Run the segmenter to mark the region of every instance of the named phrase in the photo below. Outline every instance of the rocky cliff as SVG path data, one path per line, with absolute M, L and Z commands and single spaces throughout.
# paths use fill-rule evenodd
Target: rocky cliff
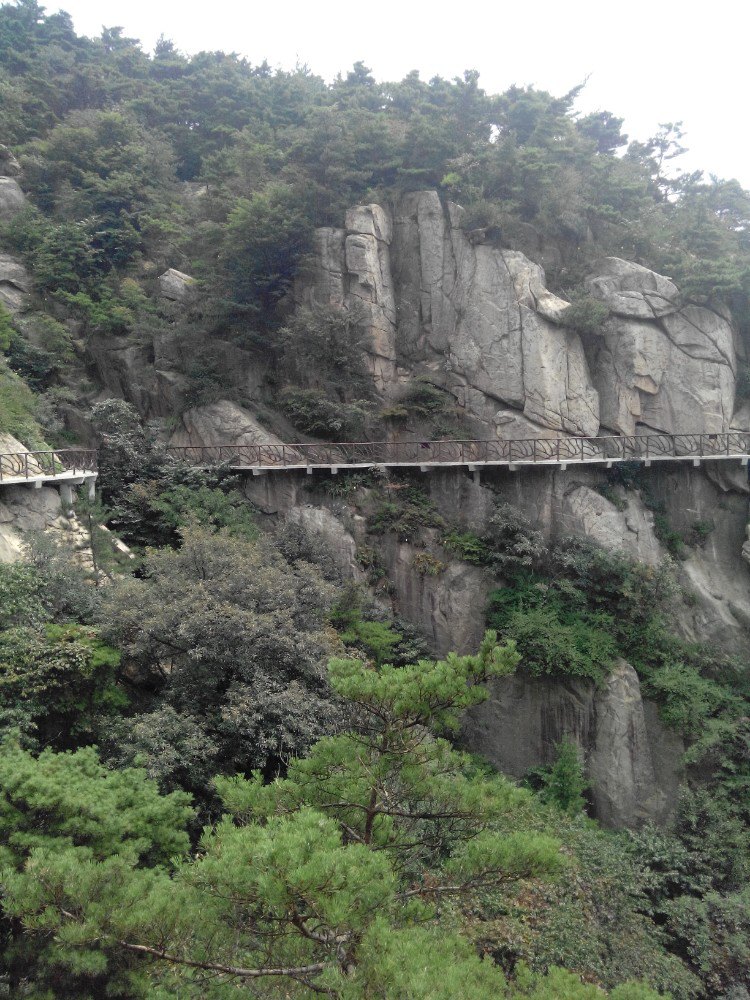
M 345 228 L 317 230 L 315 257 L 297 284 L 297 299 L 364 310 L 370 336 L 369 363 L 381 392 L 391 398 L 414 375 L 425 375 L 450 391 L 478 434 L 511 437 L 648 433 L 716 433 L 733 427 L 738 352 L 745 355 L 726 312 L 685 302 L 671 280 L 636 264 L 614 258 L 600 260 L 585 283 L 589 294 L 609 308 L 610 318 L 586 341 L 563 325 L 569 303 L 547 290 L 542 268 L 517 251 L 478 242 L 462 227 L 462 209 L 442 203 L 435 191 L 407 195 L 388 210 L 377 205 L 361 206 L 347 213 Z
M 289 305 L 314 304 L 352 311 L 365 326 L 366 364 L 383 407 L 399 401 L 418 377 L 450 395 L 466 437 L 513 439 L 656 433 L 710 435 L 734 428 L 750 431 L 750 406 L 736 394 L 747 351 L 724 308 L 687 301 L 671 279 L 631 262 L 609 257 L 595 263 L 584 285 L 588 297 L 602 304 L 605 320 L 580 332 L 567 323 L 569 302 L 547 289 L 543 268 L 517 249 L 488 242 L 484 232 L 466 232 L 462 210 L 429 191 L 407 194 L 394 204 L 357 206 L 348 211 L 342 227 L 316 230 L 313 253 L 298 276 Z M 423 477 L 424 490 L 445 523 L 481 534 L 498 498 L 516 506 L 548 540 L 575 535 L 654 567 L 670 558 L 653 511 L 681 533 L 711 523 L 712 531 L 674 567 L 683 592 L 672 623 L 679 636 L 745 655 L 750 653 L 750 588 L 746 470 L 737 463 L 715 462 L 700 467 L 668 465 L 645 470 L 637 488 L 613 491 L 603 468 L 489 470 L 473 477 L 465 470 L 436 470 Z M 577 739 L 586 756 L 596 812 L 607 824 L 626 825 L 667 815 L 681 777 L 681 741 L 660 723 L 656 706 L 643 699 L 634 669 L 621 659 L 603 687 L 581 681 L 533 681 L 522 674 L 494 686 L 490 701 L 473 712 L 463 731 L 464 742 L 513 775 L 550 760 L 555 743 L 567 735 Z M 367 586 L 366 563 L 374 547 L 386 587 L 374 587 L 375 599 L 419 627 L 437 654 L 475 649 L 484 630 L 487 595 L 497 582 L 486 568 L 466 564 L 444 548 L 438 533 L 425 530 L 416 538 L 389 531 L 373 540 L 367 488 L 332 492 L 316 477 L 285 473 L 246 479 L 244 490 L 270 528 L 291 520 L 321 540 L 345 578 Z M 277 410 L 272 365 L 262 352 L 215 338 L 210 343 L 212 364 L 234 388 L 230 398 L 196 405 L 185 377 L 191 346 L 165 326 L 135 342 L 115 336 L 92 338 L 86 356 L 105 393 L 125 397 L 174 445 L 267 443 L 297 434 Z M 190 306 L 197 292 L 189 275 L 170 269 L 154 282 L 154 293 L 174 318 Z M 23 309 L 30 278 L 13 258 L 0 257 L 0 297 L 15 313 Z M 426 430 L 413 422 L 378 432 L 409 436 Z M 15 211 L 15 191 L 4 185 L 6 211 Z M 4 544 L 19 551 L 14 527 Z M 54 520 L 53 510 L 38 517 Z
M 726 310 L 686 301 L 672 280 L 626 260 L 599 260 L 585 284 L 589 296 L 606 306 L 608 318 L 583 336 L 564 326 L 568 303 L 546 289 L 543 269 L 517 251 L 479 242 L 464 230 L 458 206 L 443 205 L 434 191 L 408 195 L 393 207 L 361 206 L 348 212 L 344 228 L 318 230 L 315 255 L 296 284 L 296 301 L 361 310 L 369 330 L 368 364 L 383 399 L 395 400 L 418 375 L 451 393 L 473 436 L 512 438 L 662 433 L 696 435 L 750 429 L 747 404 L 735 405 L 738 369 L 747 354 Z M 750 577 L 742 554 L 747 520 L 747 471 L 736 463 L 708 463 L 703 467 L 667 465 L 645 471 L 639 489 L 612 491 L 603 469 L 484 471 L 480 481 L 465 471 L 433 471 L 422 479 L 433 504 L 449 522 L 481 533 L 498 496 L 521 509 L 547 538 L 579 536 L 652 566 L 671 559 L 655 526 L 654 509 L 678 532 L 711 523 L 711 535 L 673 564 L 683 592 L 672 624 L 678 635 L 745 655 L 750 651 Z M 668 815 L 682 777 L 682 740 L 660 722 L 657 706 L 643 699 L 635 670 L 621 659 L 601 688 L 585 681 L 536 681 L 521 675 L 494 684 L 491 700 L 471 713 L 462 732 L 464 743 L 515 776 L 551 759 L 555 742 L 571 735 L 584 750 L 596 813 L 607 825 L 633 825 Z M 396 611 L 421 627 L 437 653 L 474 649 L 483 631 L 486 597 L 493 584 L 487 571 L 456 560 L 426 531 L 419 540 L 389 535 L 377 543 Z M 292 517 L 322 538 L 350 579 L 363 579 L 355 554 L 370 544 L 366 502 L 334 500 L 300 476 L 248 481 L 248 497 L 270 518 Z M 425 548 L 440 567 L 434 574 L 418 571 Z

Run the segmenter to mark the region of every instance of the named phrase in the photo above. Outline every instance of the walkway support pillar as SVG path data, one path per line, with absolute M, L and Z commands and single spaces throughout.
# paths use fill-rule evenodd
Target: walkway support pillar
M 74 499 L 74 491 L 72 486 L 66 483 L 60 483 L 60 494 L 63 510 L 66 514 L 72 511 Z

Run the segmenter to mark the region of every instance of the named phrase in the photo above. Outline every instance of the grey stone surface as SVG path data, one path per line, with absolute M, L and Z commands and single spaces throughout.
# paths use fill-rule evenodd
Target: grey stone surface
M 61 513 L 60 492 L 54 487 L 44 487 L 37 489 L 24 485 L 11 486 L 0 487 L 0 497 L 7 511 L 12 514 L 14 527 L 22 531 L 42 531 L 48 528 L 54 523 Z
M 316 229 L 313 236 L 313 251 L 309 258 L 305 260 L 295 283 L 294 296 L 297 302 L 307 304 L 315 303 L 337 307 L 343 307 L 346 299 L 345 278 L 346 273 L 345 244 L 346 234 L 343 229 L 326 227 Z
M 505 773 L 520 778 L 534 767 L 554 762 L 555 745 L 568 738 L 581 748 L 595 813 L 604 825 L 615 827 L 637 827 L 647 820 L 662 821 L 675 798 L 674 773 L 667 768 L 654 770 L 652 744 L 661 748 L 670 741 L 656 715 L 650 713 L 648 727 L 637 676 L 631 666 L 621 659 L 599 690 L 592 682 L 570 678 L 534 680 L 521 674 L 491 682 L 489 699 L 469 712 L 464 720 L 460 742 L 472 751 L 482 754 Z
M 421 575 L 416 567 L 415 558 L 422 550 L 391 536 L 385 539 L 379 554 L 393 589 L 393 599 L 398 613 L 418 626 L 427 638 L 436 655 L 441 656 L 451 651 L 466 653 L 476 651 L 485 630 L 485 610 L 487 595 L 491 587 L 491 578 L 486 570 L 457 561 L 448 561 L 445 570 L 436 576 Z
M 53 487 L 44 487 L 37 489 L 24 485 L 22 486 L 0 486 L 0 563 L 11 563 L 23 560 L 25 544 L 24 533 L 29 531 L 44 532 L 60 528 L 61 516 L 60 493 Z
M 194 285 L 195 279 L 191 276 L 178 270 L 170 268 L 158 277 L 157 282 L 160 295 L 166 299 L 183 303 L 190 301 L 194 294 Z
M 653 516 L 639 501 L 638 496 L 623 490 L 618 491 L 624 509 L 620 509 L 596 490 L 586 485 L 573 485 L 563 496 L 559 528 L 560 533 L 590 540 L 608 551 L 619 552 L 652 566 L 656 566 L 664 555 L 653 531 Z
M 277 437 L 261 426 L 253 415 L 234 402 L 226 400 L 220 400 L 214 403 L 190 409 L 183 414 L 179 425 L 172 435 L 168 444 L 172 446 L 253 445 L 276 445 L 282 443 Z
M 0 253 L 0 301 L 12 315 L 18 314 L 24 307 L 31 288 L 31 278 L 21 261 L 11 255 Z
M 16 180 L 11 176 L 0 176 L 0 221 L 5 222 L 9 222 L 22 211 L 26 203 L 26 198 L 21 188 Z
M 392 223 L 389 213 L 377 204 L 355 206 L 346 212 L 345 227 L 347 232 L 364 234 L 373 236 L 377 240 L 390 244 L 392 237 Z
M 615 314 L 602 327 L 602 334 L 592 349 L 593 379 L 599 394 L 602 427 L 627 435 L 657 431 L 672 434 L 708 434 L 728 431 L 733 419 L 736 375 L 735 332 L 724 314 L 698 305 L 681 305 L 676 289 L 668 279 L 630 262 L 609 258 L 599 265 L 606 273 L 586 279 L 590 292 L 603 300 Z
M 620 658 L 595 694 L 594 705 L 596 719 L 593 748 L 589 756 L 588 771 L 597 816 L 604 825 L 618 828 L 638 826 L 646 821 L 662 819 L 665 810 L 666 796 L 657 785 L 637 674 L 630 664 Z
M 542 269 L 514 250 L 502 251 L 468 237 L 461 225 L 462 210 L 456 205 L 443 206 L 434 190 L 405 195 L 391 211 L 374 205 L 355 206 L 346 214 L 346 230 L 322 229 L 316 232 L 314 257 L 297 282 L 295 299 L 363 309 L 371 340 L 368 357 L 377 388 L 386 397 L 393 397 L 410 374 L 428 373 L 453 393 L 463 409 L 493 434 L 502 426 L 492 421 L 500 403 L 517 409 L 532 423 L 553 432 L 595 434 L 598 427 L 598 401 L 579 336 L 557 325 L 568 304 L 547 290 Z
M 394 397 L 407 377 L 424 373 L 453 393 L 461 410 L 488 434 L 515 438 L 562 435 L 594 436 L 600 433 L 710 434 L 728 430 L 734 415 L 737 335 L 725 311 L 684 303 L 671 279 L 629 261 L 604 257 L 587 280 L 588 291 L 607 305 L 612 314 L 586 352 L 579 336 L 560 325 L 569 303 L 549 291 L 542 268 L 517 251 L 499 249 L 464 232 L 460 207 L 442 203 L 436 191 L 405 194 L 390 210 L 374 205 L 355 206 L 347 212 L 345 229 L 322 229 L 316 233 L 314 259 L 298 281 L 296 297 L 339 306 L 357 306 L 363 310 L 371 339 L 369 362 L 378 390 L 386 397 Z
M 688 534 L 696 524 L 705 524 L 711 529 L 701 545 L 687 550 L 687 558 L 674 567 L 689 598 L 678 606 L 672 625 L 691 641 L 708 642 L 716 648 L 745 657 L 750 656 L 750 573 L 742 555 L 748 519 L 748 497 L 735 491 L 725 492 L 700 469 L 687 465 L 653 467 L 649 476 L 649 487 L 653 497 L 664 503 L 667 520 L 671 529 Z
M 0 177 L 8 177 L 13 178 L 19 176 L 21 172 L 21 166 L 11 151 L 7 146 L 0 144 Z
M 364 574 L 357 561 L 357 545 L 354 538 L 339 518 L 326 508 L 305 505 L 292 507 L 287 516 L 289 522 L 300 526 L 308 535 L 322 543 L 327 554 L 331 559 L 344 580 L 348 580 L 360 583 L 364 581 Z
M 636 263 L 613 257 L 606 257 L 597 261 L 592 274 L 586 280 L 587 289 L 592 296 L 605 303 L 612 312 L 620 316 L 637 319 L 654 319 L 676 311 L 680 303 L 679 291 L 671 280 Z

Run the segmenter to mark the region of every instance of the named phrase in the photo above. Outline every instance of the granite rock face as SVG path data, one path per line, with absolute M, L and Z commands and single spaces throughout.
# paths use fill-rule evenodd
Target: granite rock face
M 327 557 L 331 560 L 342 580 L 363 583 L 364 573 L 357 561 L 357 544 L 352 534 L 347 530 L 342 521 L 325 507 L 293 506 L 286 517 L 287 522 L 299 526 L 309 536 L 323 546 Z
M 0 254 L 0 303 L 15 317 L 24 307 L 31 288 L 31 278 L 23 264 L 13 256 L 6 254 Z
M 492 418 L 503 403 L 521 412 L 526 419 L 548 430 L 592 436 L 598 428 L 598 403 L 580 338 L 556 324 L 567 304 L 545 289 L 543 270 L 519 253 L 472 242 L 462 227 L 462 211 L 456 206 L 443 207 L 435 191 L 406 195 L 394 211 L 393 266 L 399 312 L 398 355 L 441 375 L 443 383 L 472 416 L 495 427 Z
M 451 392 L 470 417 L 483 423 L 488 433 L 496 435 L 494 415 L 503 404 L 511 407 L 550 437 L 557 432 L 591 435 L 598 429 L 598 402 L 580 337 L 557 325 L 567 304 L 546 289 L 542 269 L 519 253 L 472 242 L 461 226 L 461 208 L 442 205 L 436 191 L 406 195 L 391 212 L 377 205 L 356 206 L 347 213 L 345 229 L 321 229 L 316 232 L 314 260 L 297 284 L 297 300 L 360 310 L 372 342 L 368 352 L 376 386 L 386 398 L 397 394 L 403 380 L 413 375 L 428 375 Z
M 625 661 L 620 659 L 599 689 L 590 681 L 568 678 L 535 680 L 520 674 L 491 682 L 489 699 L 466 714 L 460 741 L 468 749 L 484 756 L 506 773 L 519 779 L 532 768 L 555 761 L 556 746 L 564 739 L 573 740 L 581 750 L 595 814 L 606 827 L 636 827 L 648 821 L 662 821 L 674 801 L 681 774 L 680 755 L 683 747 L 671 740 L 653 712 L 646 711 L 635 670 Z M 663 759 L 658 770 L 654 768 L 652 747 L 658 747 Z
M 0 144 L 0 177 L 6 177 L 15 178 L 21 174 L 21 167 L 18 161 L 12 152 L 7 146 Z
M 561 534 L 590 540 L 610 552 L 618 552 L 652 566 L 658 565 L 663 555 L 653 530 L 653 516 L 636 497 L 628 495 L 626 491 L 620 491 L 618 506 L 592 487 L 574 483 L 562 494 L 558 529 Z
M 220 400 L 214 403 L 190 409 L 183 414 L 179 425 L 170 438 L 169 445 L 173 447 L 187 446 L 198 447 L 207 447 L 219 445 L 280 445 L 282 442 L 259 424 L 255 417 L 236 403 L 225 400 Z
M 516 778 L 555 759 L 555 744 L 568 737 L 580 746 L 590 784 L 593 812 L 604 824 L 617 828 L 666 821 L 676 804 L 679 784 L 684 781 L 683 744 L 678 732 L 664 727 L 655 704 L 645 701 L 634 669 L 621 659 L 599 686 L 580 677 L 533 678 L 523 671 L 491 683 L 490 699 L 468 714 L 461 734 L 464 746 L 489 758 L 498 768 Z M 483 531 L 498 499 L 522 509 L 533 525 L 549 540 L 577 536 L 655 567 L 667 557 L 654 532 L 653 515 L 640 491 L 611 485 L 602 466 L 573 469 L 537 468 L 514 474 L 503 469 L 487 470 L 478 477 L 456 469 L 433 470 L 422 481 L 438 514 L 460 530 Z M 750 599 L 750 577 L 742 550 L 747 524 L 747 498 L 735 491 L 725 494 L 699 467 L 655 463 L 646 473 L 649 499 L 662 502 L 671 527 L 686 534 L 697 521 L 715 520 L 715 529 L 672 568 L 678 583 L 670 613 L 674 633 L 746 658 L 750 650 Z M 372 593 L 375 601 L 420 628 L 435 656 L 475 651 L 485 630 L 488 593 L 503 583 L 491 571 L 459 561 L 440 545 L 440 531 L 425 528 L 415 540 L 389 533 L 377 535 L 377 556 L 389 589 Z M 364 583 L 357 559 L 357 547 L 375 545 L 368 529 L 366 496 L 353 506 L 319 488 L 321 482 L 302 471 L 276 476 L 246 477 L 245 494 L 272 525 L 291 520 L 326 545 L 345 579 Z M 419 571 L 425 553 L 443 563 L 434 574 Z
M 477 435 L 505 438 L 659 433 L 712 434 L 728 430 L 733 420 L 736 374 L 736 334 L 727 315 L 708 307 L 686 303 L 672 280 L 637 264 L 615 258 L 602 258 L 586 281 L 589 294 L 606 304 L 611 314 L 597 335 L 583 340 L 562 324 L 568 303 L 547 289 L 543 269 L 518 251 L 498 248 L 465 232 L 460 206 L 442 203 L 436 191 L 408 193 L 390 208 L 366 204 L 348 210 L 344 229 L 321 229 L 316 232 L 313 260 L 297 281 L 296 300 L 361 310 L 371 341 L 367 356 L 377 389 L 386 398 L 397 397 L 405 381 L 422 376 L 453 393 L 460 411 L 473 422 Z
M 195 278 L 174 268 L 170 268 L 157 278 L 157 283 L 160 296 L 165 299 L 182 303 L 190 301 L 194 294 L 194 287 Z
M 593 350 L 593 373 L 600 400 L 602 426 L 621 435 L 654 431 L 675 434 L 706 434 L 726 432 L 732 424 L 736 374 L 735 334 L 727 317 L 704 306 L 683 304 L 678 290 L 671 280 L 634 263 L 606 257 L 586 282 L 589 293 L 604 303 L 612 311 Z
M 677 288 L 671 280 L 633 262 L 610 256 L 599 261 L 595 272 L 587 278 L 586 283 L 589 293 L 606 304 L 613 313 L 623 317 L 650 320 L 674 313 L 679 308 L 680 296 Z
M 662 819 L 667 796 L 657 787 L 638 676 L 632 666 L 624 660 L 619 659 L 594 697 L 595 717 L 593 751 L 590 755 L 588 769 L 598 818 L 604 825 L 613 827 L 636 826 L 648 820 Z
M 0 221 L 5 222 L 9 222 L 24 209 L 26 202 L 26 198 L 21 188 L 13 176 L 4 176 L 0 175 Z
M 416 559 L 422 551 L 405 542 L 389 536 L 382 547 L 380 555 L 392 587 L 395 605 L 402 616 L 418 625 L 437 654 L 441 656 L 453 651 L 463 654 L 476 651 L 484 633 L 486 599 L 491 587 L 491 576 L 486 570 L 455 560 L 448 560 L 443 571 L 435 576 L 420 573 Z

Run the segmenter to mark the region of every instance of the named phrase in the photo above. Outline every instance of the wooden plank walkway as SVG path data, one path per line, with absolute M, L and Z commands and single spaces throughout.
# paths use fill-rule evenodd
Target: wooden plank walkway
M 254 444 L 170 447 L 167 453 L 197 468 L 224 467 L 257 475 L 285 470 L 326 471 L 336 474 L 339 470 L 400 467 L 422 469 L 458 466 L 474 471 L 484 467 L 505 467 L 512 471 L 520 467 L 551 466 L 564 469 L 571 465 L 596 464 L 610 467 L 616 463 L 639 462 L 647 466 L 660 461 L 692 462 L 695 466 L 706 460 L 736 460 L 747 466 L 750 453 L 750 433 L 733 431 L 716 434 L 658 434 L 623 436 L 541 438 L 518 440 L 480 440 L 308 443 L 284 444 Z

